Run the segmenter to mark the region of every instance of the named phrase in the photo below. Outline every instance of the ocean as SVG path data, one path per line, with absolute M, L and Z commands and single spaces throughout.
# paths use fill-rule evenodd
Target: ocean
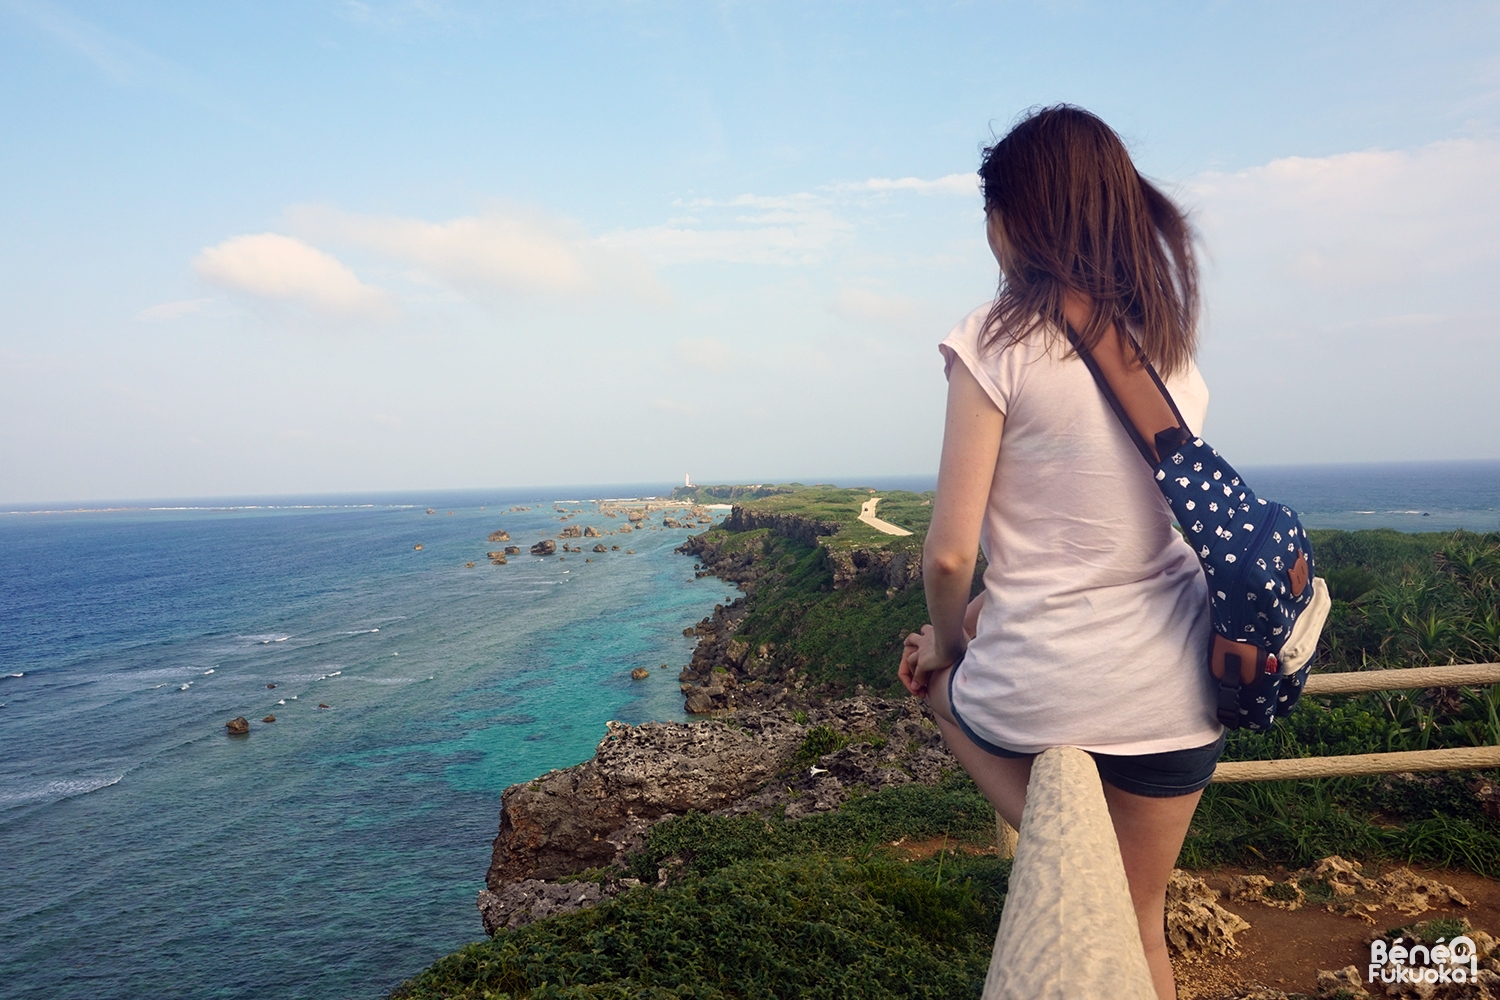
M 667 487 L 158 504 L 154 509 L 0 516 L 0 858 L 0 994 L 10 998 L 214 997 L 377 998 L 440 956 L 483 935 L 474 901 L 486 871 L 503 787 L 588 758 L 611 720 L 683 719 L 677 675 L 692 651 L 681 631 L 737 592 L 714 578 L 695 580 L 690 559 L 672 552 L 688 533 L 664 528 L 603 537 L 621 551 L 489 564 L 488 532 L 504 527 L 522 547 L 560 530 L 551 500 L 666 493 Z M 229 738 L 223 724 L 238 715 L 252 721 L 249 737 Z M 578 518 L 607 529 L 624 519 Z M 640 665 L 652 672 L 643 682 L 629 676 Z
M 560 530 L 553 501 L 664 494 L 669 486 L 640 485 L 359 496 L 55 507 L 0 515 L 0 993 L 12 998 L 377 998 L 442 955 L 482 935 L 473 899 L 482 885 L 498 820 L 498 795 L 507 785 L 589 758 L 607 722 L 683 719 L 677 674 L 692 652 L 681 631 L 737 592 L 715 579 L 694 580 L 691 561 L 673 551 L 688 532 L 663 529 L 603 537 L 621 551 L 489 565 L 487 534 L 504 527 L 521 547 Z M 1311 527 L 1395 527 L 1402 530 L 1500 530 L 1500 462 L 1242 470 L 1261 494 L 1299 507 Z M 932 487 L 932 477 L 872 477 L 859 482 L 879 489 Z M 248 737 L 228 738 L 223 723 L 241 714 L 252 721 Z M 571 522 L 613 527 L 611 519 L 583 516 Z

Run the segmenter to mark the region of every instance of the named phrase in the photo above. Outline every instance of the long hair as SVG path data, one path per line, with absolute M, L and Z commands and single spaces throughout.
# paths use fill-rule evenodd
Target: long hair
M 1094 312 L 1079 334 L 1084 346 L 1092 350 L 1111 323 L 1131 333 L 1164 376 L 1183 370 L 1195 355 L 1197 342 L 1198 282 L 1193 231 L 1183 211 L 1137 172 L 1121 139 L 1100 118 L 1078 107 L 1060 105 L 1031 112 L 998 141 L 984 150 L 980 172 L 986 213 L 1003 231 L 1001 285 L 985 326 L 984 347 L 995 350 L 1021 340 L 1040 327 L 1062 328 L 1064 291 L 1079 292 L 1094 302 Z

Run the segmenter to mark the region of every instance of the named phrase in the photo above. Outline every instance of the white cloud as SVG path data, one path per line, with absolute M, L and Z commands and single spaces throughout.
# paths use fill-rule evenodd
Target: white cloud
M 657 265 L 714 262 L 799 267 L 828 263 L 850 245 L 873 195 L 882 199 L 904 193 L 976 196 L 977 174 L 953 174 L 938 178 L 872 178 L 858 182 L 828 185 L 813 191 L 776 195 L 743 194 L 729 198 L 698 198 L 679 203 L 693 214 L 668 220 L 664 225 L 611 232 L 604 239 L 611 246 L 634 249 Z
M 726 372 L 743 366 L 747 360 L 720 339 L 710 336 L 683 338 L 676 343 L 677 355 L 687 361 L 691 366 L 713 372 Z
M 1289 157 L 1234 174 L 1204 173 L 1187 187 L 1188 196 L 1201 204 L 1200 223 L 1217 259 L 1251 259 L 1267 276 L 1328 291 L 1414 287 L 1426 277 L 1470 271 L 1500 261 L 1500 242 L 1493 237 L 1500 222 L 1500 141 L 1456 140 L 1432 144 L 1414 151 L 1361 151 L 1320 158 Z
M 289 236 L 269 233 L 236 236 L 202 251 L 194 261 L 194 268 L 202 278 L 229 290 L 263 300 L 298 303 L 328 316 L 376 318 L 390 315 L 395 308 L 384 290 L 362 283 L 352 270 L 332 255 Z
M 699 198 L 686 203 L 695 215 L 673 219 L 662 225 L 607 233 L 603 239 L 609 246 L 636 251 L 658 265 L 711 262 L 789 266 L 802 266 L 824 262 L 837 245 L 849 237 L 855 227 L 838 213 L 833 202 L 827 195 L 802 192 L 775 196 L 744 194 L 726 199 Z
M 1324 157 L 1289 157 L 1239 172 L 1202 174 L 1183 188 L 1196 210 L 1208 253 L 1205 299 L 1209 306 L 1202 365 L 1216 396 L 1210 422 L 1218 446 L 1245 463 L 1422 457 L 1446 458 L 1493 454 L 1492 427 L 1500 425 L 1500 397 L 1481 386 L 1500 361 L 1500 285 L 1493 276 L 1500 259 L 1500 188 L 1500 141 L 1466 139 L 1440 142 L 1411 150 L 1353 152 Z M 1294 417 L 1305 434 L 1267 435 L 1268 401 Z
M 884 193 L 899 191 L 912 191 L 925 194 L 938 194 L 968 196 L 976 196 L 979 192 L 979 179 L 977 173 L 955 173 L 932 180 L 914 177 L 894 178 L 871 178 L 864 181 L 832 185 L 830 189 L 839 193 L 871 192 Z
M 911 298 L 899 295 L 888 295 L 857 287 L 845 287 L 839 291 L 833 302 L 833 308 L 836 313 L 847 318 L 866 323 L 905 323 L 911 321 L 919 316 L 919 303 Z
M 439 282 L 469 294 L 536 294 L 567 298 L 627 296 L 648 304 L 659 304 L 667 296 L 657 280 L 637 257 L 588 234 L 580 225 L 532 211 L 496 212 L 435 222 L 415 218 L 366 216 L 318 206 L 303 206 L 288 213 L 295 228 L 318 238 L 355 245 L 412 268 L 418 280 Z
M 173 319 L 188 314 L 200 311 L 204 305 L 213 301 L 212 297 L 172 301 L 158 304 L 141 310 L 136 314 L 136 319 L 144 321 L 156 321 Z

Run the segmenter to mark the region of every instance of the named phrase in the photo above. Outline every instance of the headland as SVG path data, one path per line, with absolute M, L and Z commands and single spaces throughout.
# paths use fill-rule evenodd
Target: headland
M 992 810 L 946 751 L 926 708 L 901 690 L 893 674 L 902 639 L 926 620 L 919 559 L 933 495 L 791 484 L 678 488 L 678 505 L 731 503 L 728 517 L 686 538 L 678 552 L 744 592 L 686 630 L 698 641 L 678 680 L 693 723 L 610 724 L 591 760 L 506 789 L 479 918 L 489 938 L 444 959 L 399 988 L 397 997 L 783 997 L 822 990 L 849 996 L 979 995 L 1011 863 L 996 852 Z M 1426 940 L 1465 931 L 1492 957 L 1500 914 L 1500 774 L 1439 773 L 1209 787 L 1182 852 L 1169 898 L 1168 927 L 1184 999 L 1356 996 L 1348 968 L 1376 938 Z M 1313 531 L 1315 551 L 1336 602 L 1314 669 L 1340 671 L 1500 658 L 1500 535 L 1376 532 Z M 1225 759 L 1259 759 L 1500 743 L 1500 689 L 1488 688 L 1306 698 L 1272 738 L 1232 733 Z M 880 519 L 911 534 L 890 534 L 859 516 L 878 494 Z M 1500 988 L 1500 961 L 1485 957 L 1486 983 Z

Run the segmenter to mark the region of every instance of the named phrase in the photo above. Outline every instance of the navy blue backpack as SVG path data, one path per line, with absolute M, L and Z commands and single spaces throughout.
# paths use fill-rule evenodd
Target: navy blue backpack
M 1130 341 L 1140 366 L 1127 366 L 1122 355 L 1107 374 L 1069 325 L 1068 338 L 1151 469 L 1155 481 L 1200 560 L 1211 596 L 1213 638 L 1208 652 L 1210 669 L 1218 685 L 1217 717 L 1226 728 L 1268 732 L 1276 717 L 1288 714 L 1299 699 L 1326 610 L 1326 587 L 1315 587 L 1313 553 L 1309 538 L 1295 510 L 1257 496 L 1222 456 L 1189 431 L 1171 396 L 1140 348 Z M 1173 425 L 1151 432 L 1151 424 L 1160 427 L 1165 416 L 1147 378 L 1169 407 Z M 1295 649 L 1287 648 L 1300 617 L 1313 605 L 1316 594 L 1319 605 L 1299 629 Z M 1129 407 L 1120 400 L 1122 393 L 1130 399 Z

